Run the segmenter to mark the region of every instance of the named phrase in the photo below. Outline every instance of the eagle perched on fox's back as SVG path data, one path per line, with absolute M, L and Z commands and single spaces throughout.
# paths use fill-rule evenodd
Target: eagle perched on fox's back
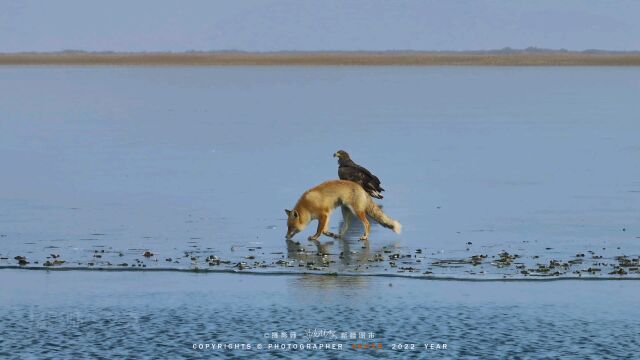
M 380 199 L 384 198 L 380 193 L 385 190 L 380 185 L 380 180 L 368 170 L 352 161 L 349 155 L 346 151 L 340 150 L 333 155 L 337 157 L 339 166 L 338 171 L 339 178 L 342 180 L 347 180 L 355 182 L 361 185 L 364 190 L 371 196 Z

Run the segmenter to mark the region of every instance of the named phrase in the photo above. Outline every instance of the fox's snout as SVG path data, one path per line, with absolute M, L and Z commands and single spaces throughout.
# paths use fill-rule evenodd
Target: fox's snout
M 287 231 L 286 238 L 287 240 L 291 240 L 296 233 L 300 232 L 295 229 L 290 229 Z

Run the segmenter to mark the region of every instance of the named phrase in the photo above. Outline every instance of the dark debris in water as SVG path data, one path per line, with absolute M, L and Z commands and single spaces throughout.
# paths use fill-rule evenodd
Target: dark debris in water
M 233 245 L 233 251 L 216 251 L 210 248 L 168 252 L 140 249 L 119 250 L 110 248 L 93 249 L 86 251 L 89 256 L 71 261 L 64 249 L 56 249 L 56 253 L 47 252 L 39 259 L 31 254 L 32 260 L 23 255 L 9 255 L 0 257 L 0 264 L 27 267 L 41 267 L 50 269 L 70 267 L 143 269 L 148 268 L 167 268 L 236 271 L 266 271 L 344 273 L 397 273 L 409 276 L 437 276 L 509 278 L 546 277 L 596 277 L 600 276 L 631 277 L 640 277 L 640 257 L 624 255 L 614 256 L 599 254 L 592 250 L 568 254 L 563 258 L 555 254 L 516 254 L 505 250 L 461 256 L 444 256 L 445 252 L 427 248 L 404 248 L 396 245 L 374 249 L 371 244 L 331 242 L 314 244 L 287 241 L 286 251 L 262 252 L 262 246 L 255 246 L 256 243 Z M 457 252 L 452 251 L 447 254 L 468 254 L 469 248 Z

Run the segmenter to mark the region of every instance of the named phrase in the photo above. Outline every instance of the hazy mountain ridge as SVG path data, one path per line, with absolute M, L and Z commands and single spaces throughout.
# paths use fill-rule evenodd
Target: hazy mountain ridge
M 622 51 L 598 49 L 575 50 L 529 47 L 520 49 L 508 47 L 498 49 L 476 50 L 414 50 L 404 49 L 382 50 L 322 50 L 304 51 L 290 50 L 268 51 L 251 51 L 230 49 L 220 50 L 157 51 L 91 51 L 75 49 L 66 49 L 58 51 L 50 52 L 29 51 L 0 53 L 2 55 L 37 54 L 55 55 L 56 54 L 64 55 L 81 54 L 96 55 L 141 54 L 209 54 L 213 55 L 218 54 L 322 54 L 425 54 L 445 55 L 447 54 L 466 55 L 498 55 L 521 54 L 581 54 L 622 55 L 636 55 L 640 54 L 640 50 L 628 51 Z

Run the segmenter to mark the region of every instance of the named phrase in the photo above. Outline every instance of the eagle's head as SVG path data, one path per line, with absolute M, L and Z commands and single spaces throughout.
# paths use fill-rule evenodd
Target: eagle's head
M 333 156 L 338 158 L 340 161 L 340 159 L 345 160 L 350 159 L 349 155 L 346 151 L 342 150 L 340 150 L 336 152 Z
M 306 226 L 301 219 L 300 215 L 297 210 L 289 210 L 285 209 L 285 213 L 287 214 L 287 232 L 286 237 L 288 241 L 296 234 L 302 231 Z

